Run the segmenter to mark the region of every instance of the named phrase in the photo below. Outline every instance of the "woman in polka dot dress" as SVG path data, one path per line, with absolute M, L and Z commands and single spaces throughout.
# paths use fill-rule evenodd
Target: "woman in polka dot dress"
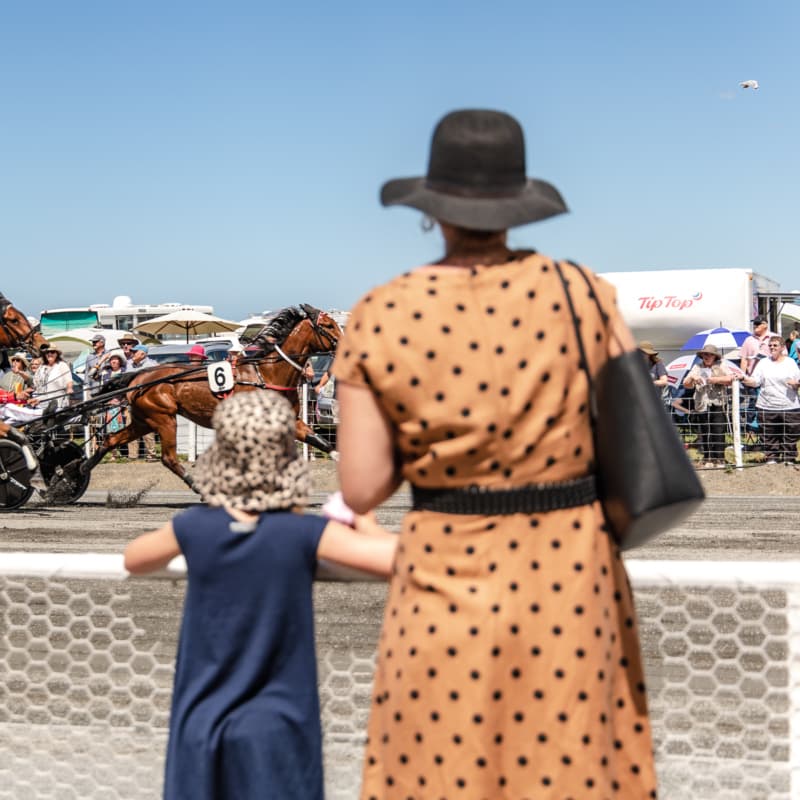
M 543 181 L 525 179 L 524 134 L 512 116 L 492 111 L 458 111 L 444 117 L 434 134 L 427 178 L 392 180 L 383 187 L 382 202 L 418 208 L 438 220 L 447 251 L 440 262 L 415 269 L 368 293 L 355 307 L 334 365 L 340 397 L 340 476 L 346 503 L 363 512 L 388 497 L 404 478 L 412 484 L 414 507 L 404 521 L 381 637 L 365 759 L 362 800 L 465 798 L 482 799 L 650 798 L 657 796 L 651 739 L 633 603 L 620 553 L 606 529 L 595 489 L 587 388 L 564 291 L 552 260 L 532 251 L 510 251 L 505 230 L 567 211 L 557 190 Z M 612 318 L 605 327 L 576 269 L 565 262 L 591 368 L 596 370 L 609 356 L 636 344 L 616 311 L 611 285 L 592 275 L 594 290 Z

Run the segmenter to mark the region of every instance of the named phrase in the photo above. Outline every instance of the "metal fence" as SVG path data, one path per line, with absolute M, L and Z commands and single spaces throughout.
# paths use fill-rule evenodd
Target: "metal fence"
M 746 465 L 776 460 L 793 462 L 798 458 L 797 443 L 800 438 L 800 429 L 780 416 L 773 421 L 756 412 L 755 394 L 742 388 L 738 382 L 734 382 L 722 406 L 706 412 L 697 412 L 681 398 L 665 399 L 665 405 L 689 454 L 700 468 L 740 468 Z M 321 403 L 307 382 L 300 385 L 300 417 L 316 433 L 335 447 L 338 421 L 338 404 L 334 397 L 324 396 Z M 196 425 L 182 417 L 178 417 L 177 451 L 191 462 L 213 442 L 213 431 Z M 304 444 L 303 455 L 306 460 L 327 456 Z M 783 450 L 776 450 L 772 440 L 784 441 Z M 87 428 L 84 435 L 90 441 L 93 430 Z

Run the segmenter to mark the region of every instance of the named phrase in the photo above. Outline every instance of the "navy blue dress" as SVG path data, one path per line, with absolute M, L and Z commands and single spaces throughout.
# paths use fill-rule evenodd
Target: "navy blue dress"
M 323 800 L 321 733 L 315 652 L 312 589 L 318 543 L 327 519 L 285 512 L 264 513 L 255 527 L 237 522 L 223 509 L 198 505 L 174 517 L 173 526 L 188 568 L 188 583 L 175 673 L 164 791 L 167 800 L 240 800 L 272 798 L 283 800 Z

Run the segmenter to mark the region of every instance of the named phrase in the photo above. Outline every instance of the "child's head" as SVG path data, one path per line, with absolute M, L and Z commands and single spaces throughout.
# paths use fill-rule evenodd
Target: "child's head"
M 307 465 L 299 457 L 295 437 L 295 415 L 289 403 L 275 391 L 255 390 L 234 395 L 218 405 L 211 421 L 216 433 L 215 441 L 198 459 L 193 474 L 195 486 L 207 504 L 213 506 L 227 505 L 236 509 L 253 512 L 289 508 L 308 503 L 311 486 Z

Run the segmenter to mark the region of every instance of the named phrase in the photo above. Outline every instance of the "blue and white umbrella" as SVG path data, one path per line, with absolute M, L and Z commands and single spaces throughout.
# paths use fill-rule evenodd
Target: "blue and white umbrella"
M 717 327 L 717 328 L 700 331 L 692 336 L 681 348 L 681 350 L 692 350 L 696 351 L 708 345 L 713 345 L 722 350 L 728 350 L 740 347 L 743 343 L 752 333 L 746 330 L 732 330 L 725 327 Z

